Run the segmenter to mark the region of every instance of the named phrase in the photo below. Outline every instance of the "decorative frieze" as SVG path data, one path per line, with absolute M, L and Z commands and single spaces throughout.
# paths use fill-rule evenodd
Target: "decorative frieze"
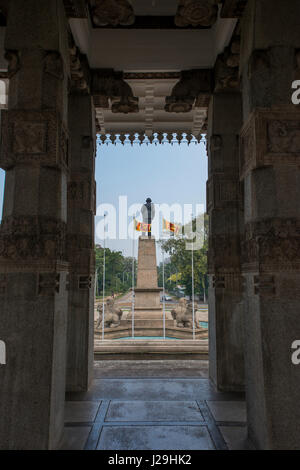
M 18 217 L 5 217 L 2 221 L 0 235 L 0 258 L 4 260 L 28 261 L 29 259 L 37 261 L 44 258 L 51 260 L 66 260 L 66 224 L 56 219 L 39 216 L 20 216 Z
M 253 169 L 266 166 L 283 165 L 299 166 L 300 162 L 300 112 L 296 110 L 279 109 L 257 109 L 251 116 L 241 131 L 240 148 L 240 175 L 243 179 L 247 173 Z
M 49 110 L 41 111 L 6 110 L 1 112 L 2 142 L 0 153 L 0 165 L 5 171 L 18 164 L 26 164 L 68 168 L 68 134 L 58 114 L 54 111 Z
M 196 27 L 196 26 L 209 27 L 213 26 L 217 20 L 218 14 L 218 8 L 217 1 L 213 0 L 179 0 L 178 6 L 175 18 L 175 25 L 179 27 L 185 27 L 190 25 Z
M 128 0 L 88 0 L 91 6 L 92 20 L 96 26 L 115 26 L 119 25 L 126 26 L 131 25 L 135 22 L 135 17 L 133 8 L 131 4 Z
M 255 222 L 246 223 L 244 240 L 242 243 L 242 262 L 244 271 L 254 271 L 258 269 L 266 272 L 296 270 L 300 270 L 300 220 L 296 219 L 275 218 L 271 218 Z

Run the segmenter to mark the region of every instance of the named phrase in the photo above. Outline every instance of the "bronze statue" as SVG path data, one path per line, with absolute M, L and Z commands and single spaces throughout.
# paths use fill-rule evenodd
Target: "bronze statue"
M 142 205 L 141 211 L 143 218 L 143 222 L 149 225 L 148 236 L 149 237 L 151 237 L 151 225 L 153 220 L 155 216 L 155 206 L 152 202 L 151 198 L 147 198 L 146 201 L 146 203 Z

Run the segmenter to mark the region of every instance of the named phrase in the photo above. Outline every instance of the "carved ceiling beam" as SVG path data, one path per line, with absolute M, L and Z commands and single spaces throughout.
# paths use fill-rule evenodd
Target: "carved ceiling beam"
M 229 45 L 224 51 L 224 53 L 219 55 L 216 61 L 214 69 L 215 87 L 214 92 L 232 92 L 240 90 L 239 69 L 240 59 L 240 30 L 238 24 L 237 27 Z
M 87 1 L 85 0 L 63 0 L 67 17 L 70 18 L 87 18 L 88 16 L 88 12 Z
M 70 65 L 70 92 L 77 93 L 85 94 L 90 92 L 90 70 L 89 66 L 88 61 L 85 55 L 81 54 L 74 41 L 70 33 L 69 38 L 69 43 Z
M 173 87 L 171 96 L 166 97 L 165 111 L 168 112 L 184 113 L 192 111 L 193 105 L 197 107 L 207 107 L 208 105 L 209 99 L 213 89 L 213 79 L 212 70 L 208 69 L 198 69 L 181 72 L 181 77 L 178 83 Z
M 221 11 L 221 15 L 220 13 L 221 18 L 241 18 L 243 15 L 248 0 L 223 0 L 223 5 Z
M 175 25 L 179 27 L 185 27 L 190 25 L 196 27 L 196 26 L 209 27 L 213 26 L 217 20 L 218 14 L 218 9 L 217 0 L 179 0 L 178 6 L 175 18 Z
M 133 96 L 132 90 L 128 83 L 123 79 L 123 72 L 116 72 L 112 69 L 99 69 L 93 71 L 92 78 L 92 94 L 94 98 L 95 107 L 107 109 L 111 108 L 112 113 L 122 113 L 126 114 L 131 113 L 135 113 L 139 111 L 138 102 L 138 98 Z
M 91 8 L 91 12 L 93 21 L 96 26 L 115 26 L 119 25 L 126 26 L 132 25 L 134 23 L 135 19 L 134 11 L 132 6 L 128 0 L 89 0 Z

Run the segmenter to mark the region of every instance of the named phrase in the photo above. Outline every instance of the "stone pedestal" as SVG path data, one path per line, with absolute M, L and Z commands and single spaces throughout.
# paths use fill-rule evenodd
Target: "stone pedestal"
M 94 180 L 95 162 L 95 120 L 92 100 L 90 95 L 86 93 L 73 91 L 69 98 L 70 161 L 70 169 L 68 185 L 68 243 L 69 277 L 68 327 L 67 342 L 67 356 L 66 385 L 67 391 L 83 391 L 87 390 L 92 379 L 94 351 L 94 279 L 95 266 L 94 239 L 94 218 L 96 202 L 96 185 Z
M 246 388 L 249 438 L 258 449 L 298 449 L 300 445 L 300 414 L 299 403 L 300 367 L 292 364 L 291 357 L 293 341 L 300 338 L 300 193 L 299 189 L 300 173 L 299 165 L 300 153 L 300 108 L 291 104 L 291 84 L 299 67 L 300 32 L 299 28 L 300 6 L 298 0 L 291 0 L 287 6 L 284 2 L 268 0 L 253 1 L 248 3 L 242 26 L 242 73 L 244 112 L 244 126 L 241 133 L 241 153 L 240 158 L 241 176 L 245 192 L 245 237 L 243 247 L 243 271 L 245 280 L 246 320 Z
M 56 447 L 62 435 L 64 423 L 66 328 L 68 297 L 66 287 L 68 269 L 66 247 L 68 148 L 67 109 L 68 59 L 67 25 L 61 0 L 28 1 L 10 0 L 5 46 L 8 51 L 10 82 L 8 110 L 1 113 L 1 144 L 0 165 L 6 172 L 4 205 L 0 236 L 0 337 L 6 343 L 7 361 L 0 369 L 0 449 L 52 449 Z
M 209 329 L 210 377 L 219 389 L 225 391 L 241 391 L 244 387 L 243 302 L 242 283 L 240 259 L 240 235 L 242 224 L 242 213 L 241 193 L 239 185 L 238 136 L 242 119 L 241 97 L 239 92 L 219 92 L 212 96 L 209 108 L 208 135 L 208 141 L 209 177 L 207 185 L 207 210 L 210 216 L 209 261 L 208 259 L 210 281 L 208 302 L 209 306 Z
M 155 326 L 163 328 L 163 312 L 160 303 L 160 294 L 162 289 L 158 287 L 157 278 L 156 247 L 154 237 L 141 236 L 139 239 L 138 250 L 138 260 L 137 281 L 137 285 L 135 289 L 135 325 L 144 327 L 150 326 L 150 322 L 155 321 Z

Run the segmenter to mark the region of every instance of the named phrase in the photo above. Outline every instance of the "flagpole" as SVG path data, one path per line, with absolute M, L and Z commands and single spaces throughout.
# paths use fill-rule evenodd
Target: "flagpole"
M 194 295 L 194 239 L 192 239 L 192 312 L 193 330 L 193 340 L 195 340 L 195 314 Z M 193 218 L 192 221 L 193 223 Z
M 133 233 L 132 252 L 132 339 L 134 339 L 134 320 L 135 300 L 134 283 L 135 285 L 134 278 L 134 239 L 135 229 L 135 225 L 134 220 L 135 222 L 135 217 L 133 217 Z
M 105 319 L 105 257 L 106 253 L 105 240 L 105 220 L 106 214 L 104 214 L 104 242 L 103 249 L 104 247 L 103 266 L 103 290 L 102 309 L 102 340 L 104 340 L 105 324 L 104 325 Z
M 165 271 L 164 254 L 164 250 L 162 246 L 163 269 L 163 338 L 165 341 L 166 337 L 166 331 L 165 312 Z

